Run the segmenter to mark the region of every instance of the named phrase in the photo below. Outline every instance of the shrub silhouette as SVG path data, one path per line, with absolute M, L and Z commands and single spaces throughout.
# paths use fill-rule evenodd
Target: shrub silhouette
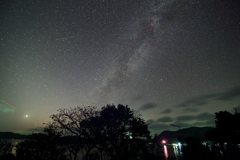
M 45 134 L 41 133 L 34 133 L 30 135 L 23 141 L 17 144 L 16 149 L 16 155 L 17 159 L 22 160 L 20 159 L 35 160 L 45 160 L 56 159 L 63 160 L 67 159 L 66 152 L 66 150 L 62 144 L 61 146 L 60 139 L 60 134 L 56 133 L 55 128 L 52 128 L 52 126 L 47 126 L 44 131 Z

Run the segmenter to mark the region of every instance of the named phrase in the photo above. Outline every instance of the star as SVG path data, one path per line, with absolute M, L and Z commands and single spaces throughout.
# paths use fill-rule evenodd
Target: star
M 47 123 L 51 114 L 57 114 L 59 109 L 81 106 L 95 106 L 99 109 L 107 104 L 119 104 L 128 105 L 131 109 L 139 111 L 143 118 L 148 123 L 151 134 L 159 134 L 164 130 L 176 130 L 180 128 L 168 124 L 174 124 L 184 128 L 194 126 L 214 126 L 214 113 L 223 110 L 233 111 L 234 106 L 239 109 L 239 102 L 240 56 L 239 52 L 240 40 L 240 11 L 236 1 L 230 4 L 224 0 L 198 1 L 194 0 L 182 1 L 156 1 L 137 0 L 107 1 L 71 0 L 71 4 L 66 1 L 59 2 L 38 1 L 31 3 L 10 2 L 3 5 L 4 9 L 0 11 L 1 30 L 0 35 L 0 49 L 1 53 L 0 64 L 0 125 L 1 131 L 7 131 L 16 132 L 20 129 L 36 128 L 35 124 Z M 19 116 L 26 121 L 32 120 L 28 124 L 18 120 Z M 5 119 L 13 114 L 11 123 Z

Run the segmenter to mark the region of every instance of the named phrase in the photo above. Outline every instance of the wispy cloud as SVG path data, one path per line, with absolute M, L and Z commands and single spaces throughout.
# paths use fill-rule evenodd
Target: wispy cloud
M 217 100 L 228 101 L 238 97 L 240 97 L 240 86 L 238 86 L 226 92 L 222 93 L 217 96 Z
M 158 131 L 159 130 L 164 131 L 162 130 L 167 130 L 173 127 L 167 124 L 164 124 L 160 123 L 158 124 L 154 124 L 149 126 L 149 129 L 152 130 Z
M 146 124 L 151 125 L 155 123 L 156 122 L 152 119 L 150 119 L 146 121 Z
M 183 108 L 183 111 L 188 112 L 196 112 L 200 110 L 198 108 L 194 108 L 188 107 L 190 108 Z
M 165 117 L 158 118 L 157 121 L 158 122 L 172 122 L 174 119 L 168 116 L 163 116 Z
M 140 111 L 143 111 L 155 108 L 158 106 L 156 103 L 148 103 L 144 104 L 144 105 L 140 107 Z
M 172 109 L 167 109 L 161 112 L 163 114 L 172 113 Z
M 150 119 L 145 122 L 148 124 L 148 127 L 152 134 L 156 133 L 159 134 L 163 131 L 166 130 L 176 130 L 180 128 L 184 128 L 198 126 L 196 127 L 210 126 L 214 126 L 214 115 L 206 112 L 201 113 L 196 115 L 180 116 L 179 116 L 175 118 L 172 118 L 168 116 L 161 117 L 156 120 Z
M 204 121 L 212 119 L 214 119 L 214 115 L 207 112 L 204 112 L 197 115 L 193 115 L 181 116 L 176 117 L 176 120 L 179 121 L 189 121 L 191 120 Z
M 217 93 L 213 94 L 209 94 L 193 98 L 186 101 L 180 104 L 175 106 L 176 107 L 194 107 L 201 106 L 207 104 L 211 101 L 219 100 L 222 101 L 229 101 L 234 99 L 240 97 L 240 86 L 238 86 L 236 87 L 231 89 L 225 92 Z
M 192 120 L 196 117 L 195 116 L 191 116 L 187 115 L 189 116 L 179 116 L 175 119 L 178 121 L 187 121 Z

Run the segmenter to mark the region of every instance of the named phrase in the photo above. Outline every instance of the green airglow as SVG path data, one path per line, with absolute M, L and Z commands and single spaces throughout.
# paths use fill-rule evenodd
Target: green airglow
M 8 107 L 8 106 L 2 103 L 0 103 L 0 110 L 6 113 L 11 112 L 15 112 L 16 110 L 16 109 Z

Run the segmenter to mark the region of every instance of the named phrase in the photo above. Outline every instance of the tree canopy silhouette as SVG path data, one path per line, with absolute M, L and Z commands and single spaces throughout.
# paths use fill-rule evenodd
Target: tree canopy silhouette
M 215 114 L 215 120 L 216 126 L 213 130 L 209 131 L 206 135 L 206 139 L 211 143 L 210 145 L 212 149 L 212 151 L 215 157 L 220 157 L 226 159 L 240 159 L 240 146 L 239 148 L 240 140 L 240 114 L 239 114 L 236 109 L 234 114 L 233 114 L 227 111 L 220 111 L 216 113 Z
M 3 160 L 14 160 L 15 158 L 13 153 L 12 155 L 12 150 L 14 145 L 13 145 L 12 141 L 6 140 L 0 140 L 0 159 Z
M 144 156 L 148 156 L 148 152 L 146 140 L 150 138 L 150 132 L 148 131 L 148 127 L 143 119 L 133 110 L 126 106 L 119 104 L 117 107 L 113 105 L 109 105 L 102 107 L 101 111 L 99 116 L 93 117 L 88 120 L 83 121 L 82 124 L 87 128 L 86 132 L 89 132 L 91 139 L 94 140 L 97 145 L 96 146 L 100 153 L 103 153 L 112 159 L 144 159 Z
M 69 135 L 73 135 L 78 137 L 77 142 L 73 145 L 69 144 L 70 152 L 74 153 L 74 159 L 78 158 L 77 157 L 77 152 L 81 150 L 84 158 L 88 159 L 93 156 L 98 156 L 102 159 L 108 157 L 112 159 L 119 159 L 120 157 L 123 159 L 129 159 L 147 155 L 148 151 L 144 139 L 150 139 L 150 132 L 148 131 L 148 127 L 138 113 L 126 106 L 120 104 L 117 106 L 113 105 L 109 105 L 105 106 L 98 112 L 95 107 L 81 107 L 66 109 L 61 109 L 58 114 L 50 115 L 53 121 L 50 125 L 55 125 L 58 130 L 66 136 Z M 76 147 L 74 149 L 70 147 Z
M 16 149 L 16 155 L 17 159 L 38 160 L 47 160 L 54 159 L 65 160 L 67 159 L 66 148 L 61 143 L 60 136 L 62 135 L 58 132 L 57 132 L 55 127 L 51 125 L 47 125 L 44 130 L 44 134 L 42 133 L 34 133 L 30 135 L 23 141 L 17 144 Z
M 78 159 L 78 152 L 82 153 L 82 159 L 86 160 L 95 159 L 129 160 L 134 159 L 148 159 L 150 155 L 148 144 L 148 140 L 150 139 L 150 133 L 147 125 L 137 112 L 124 105 L 119 104 L 118 106 L 112 105 L 108 105 L 101 108 L 101 110 L 97 110 L 96 107 L 80 107 L 58 110 L 58 113 L 50 116 L 53 121 L 47 124 L 44 130 L 44 134 L 40 133 L 31 135 L 25 140 L 17 145 L 17 149 L 16 151 L 18 159 L 33 159 L 37 160 L 48 159 Z
M 186 145 L 182 147 L 182 150 L 183 156 L 181 157 L 183 160 L 198 159 L 213 160 L 211 159 L 231 160 L 235 160 L 240 159 L 240 135 L 239 137 L 240 129 L 240 114 L 239 114 L 236 109 L 234 114 L 233 114 L 227 111 L 220 111 L 215 113 L 215 122 L 216 126 L 205 134 L 205 139 L 204 139 L 197 137 L 188 137 L 183 140 Z M 207 144 L 203 144 L 204 141 Z
M 73 159 L 76 160 L 77 158 L 77 154 L 80 150 L 83 155 L 83 157 L 87 157 L 88 156 L 95 145 L 91 140 L 90 134 L 86 132 L 86 126 L 81 124 L 84 120 L 88 120 L 94 117 L 99 115 L 99 111 L 98 110 L 97 112 L 96 107 L 87 106 L 89 107 L 79 107 L 66 109 L 62 109 L 58 110 L 59 113 L 51 115 L 50 118 L 52 118 L 53 122 L 52 121 L 51 125 L 55 126 L 56 129 L 61 132 L 63 136 L 73 136 L 76 138 L 69 138 L 65 141 L 65 145 L 66 145 L 69 152 L 73 154 Z

